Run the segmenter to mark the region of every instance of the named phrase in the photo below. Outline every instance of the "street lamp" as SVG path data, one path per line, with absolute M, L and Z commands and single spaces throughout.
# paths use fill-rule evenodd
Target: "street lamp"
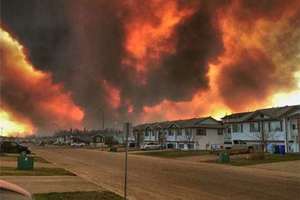
M 124 125 L 124 130 L 123 130 L 125 133 L 125 166 L 124 183 L 124 200 L 128 199 L 127 198 L 127 179 L 128 163 L 128 138 L 130 130 L 131 124 L 128 122 L 127 121 Z

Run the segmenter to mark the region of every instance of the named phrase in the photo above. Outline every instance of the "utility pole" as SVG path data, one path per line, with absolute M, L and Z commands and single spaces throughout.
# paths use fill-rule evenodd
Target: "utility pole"
M 130 123 L 128 122 L 126 123 L 125 124 L 124 130 L 125 132 L 125 169 L 124 184 L 124 200 L 128 199 L 127 198 L 127 172 L 128 156 L 128 137 L 130 129 Z
M 105 128 L 105 124 L 104 111 L 102 109 L 102 127 L 103 131 Z
M 262 120 L 261 123 L 261 135 L 262 149 L 263 154 L 265 154 L 266 143 L 266 139 L 265 130 L 263 129 L 265 129 L 264 125 L 265 127 L 264 120 Z
M 104 110 L 101 108 L 99 108 L 100 112 L 101 112 L 102 122 L 102 130 L 106 129 L 105 128 L 105 121 Z

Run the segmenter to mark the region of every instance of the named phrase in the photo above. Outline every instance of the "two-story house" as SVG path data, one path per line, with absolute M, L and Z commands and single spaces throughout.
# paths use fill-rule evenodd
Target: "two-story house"
M 133 131 L 137 142 L 139 146 L 144 143 L 153 142 L 166 146 L 166 148 L 185 149 L 210 149 L 215 146 L 218 145 L 218 146 L 223 145 L 224 140 L 222 123 L 218 121 L 211 117 L 206 117 L 202 118 L 195 118 L 183 120 L 170 121 L 150 123 L 138 125 L 134 127 Z
M 266 146 L 269 144 L 278 144 L 285 145 L 286 152 L 299 152 L 300 128 L 300 105 L 293 106 L 289 106 L 272 108 L 262 109 L 251 112 L 237 113 L 226 116 L 222 119 L 225 128 L 224 135 L 225 142 L 227 141 L 242 140 L 248 143 L 260 144 L 264 144 Z

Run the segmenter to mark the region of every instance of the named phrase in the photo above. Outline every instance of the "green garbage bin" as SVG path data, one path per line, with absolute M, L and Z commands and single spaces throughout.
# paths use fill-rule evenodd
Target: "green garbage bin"
M 18 158 L 17 167 L 18 170 L 33 170 L 34 164 L 34 160 L 32 156 L 28 156 L 27 154 L 23 153 L 22 152 Z
M 219 162 L 222 163 L 229 163 L 230 161 L 230 157 L 228 152 L 221 152 L 219 155 Z

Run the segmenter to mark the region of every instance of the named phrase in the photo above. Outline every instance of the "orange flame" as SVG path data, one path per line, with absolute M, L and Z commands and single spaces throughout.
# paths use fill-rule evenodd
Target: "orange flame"
M 300 29 L 292 27 L 288 20 L 296 14 L 299 10 L 300 4 L 297 2 L 289 8 L 296 8 L 286 10 L 276 19 L 257 18 L 248 23 L 241 22 L 234 12 L 241 8 L 240 1 L 233 1 L 232 5 L 226 8 L 220 9 L 216 14 L 217 25 L 221 32 L 222 39 L 224 46 L 224 53 L 220 55 L 217 59 L 209 64 L 209 71 L 207 75 L 209 79 L 209 89 L 205 91 L 198 91 L 190 101 L 175 102 L 167 100 L 163 100 L 160 104 L 153 106 L 145 106 L 142 121 L 146 121 L 161 120 L 165 119 L 170 120 L 210 115 L 218 119 L 233 112 L 240 112 L 253 110 L 266 107 L 289 105 L 299 104 L 300 100 L 300 48 L 297 56 L 287 59 L 282 56 L 282 49 L 276 47 L 278 41 L 274 39 L 283 32 L 288 30 L 293 32 L 293 41 L 300 42 Z M 262 70 L 261 72 L 273 73 L 274 78 L 278 76 L 277 83 L 268 83 L 267 97 L 258 98 L 245 95 L 239 99 L 234 108 L 229 105 L 224 100 L 220 94 L 224 76 L 224 70 L 229 70 L 237 60 L 242 59 L 243 50 L 252 50 L 247 53 L 254 59 L 261 59 L 259 51 L 270 57 L 274 65 L 272 71 Z M 294 74 L 294 85 L 288 84 L 285 79 L 290 76 L 288 73 Z M 296 67 L 290 70 L 286 69 L 291 65 Z M 239 86 L 235 85 L 232 90 Z M 260 91 L 256 91 L 258 96 Z M 293 80 L 288 81 L 293 82 Z
M 103 82 L 102 80 L 102 85 L 106 94 L 106 101 L 110 104 L 113 109 L 115 109 L 119 108 L 121 103 L 120 90 L 116 87 L 109 83 L 108 81 L 104 80 Z
M 1 27 L 0 32 L 0 38 L 2 58 L 1 83 L 2 89 L 3 91 L 1 97 L 1 126 L 4 135 L 14 135 L 19 134 L 24 135 L 33 133 L 37 129 L 45 131 L 46 130 L 60 128 L 64 128 L 72 126 L 79 127 L 84 115 L 83 111 L 77 106 L 73 102 L 71 98 L 71 94 L 65 91 L 61 85 L 52 83 L 51 75 L 44 72 L 37 70 L 28 62 L 24 52 L 23 46 L 10 36 L 8 32 L 4 31 Z M 11 103 L 8 99 L 11 99 L 15 102 Z M 15 109 L 17 105 L 19 109 Z M 49 124 L 55 124 L 55 128 L 54 126 Z M 18 90 L 18 93 L 13 92 Z
M 13 136 L 11 135 L 20 136 L 24 136 L 33 134 L 34 130 L 34 128 L 30 121 L 23 121 L 15 119 L 7 112 L 4 111 L 0 109 L 0 127 L 1 131 L 0 134 L 2 136 Z
M 144 11 L 149 14 L 141 13 L 136 2 L 132 1 L 128 2 L 128 6 L 133 14 L 133 17 L 129 19 L 125 26 L 126 35 L 125 48 L 130 56 L 123 60 L 124 63 L 129 63 L 132 67 L 133 65 L 138 72 L 145 72 L 147 63 L 151 61 L 157 62 L 162 54 L 170 54 L 175 51 L 174 42 L 172 36 L 173 30 L 176 26 L 193 13 L 193 9 L 189 8 L 179 9 L 177 1 L 169 0 L 168 1 L 162 0 L 151 0 L 151 2 L 146 4 L 150 7 Z M 132 62 L 131 57 L 135 60 Z

